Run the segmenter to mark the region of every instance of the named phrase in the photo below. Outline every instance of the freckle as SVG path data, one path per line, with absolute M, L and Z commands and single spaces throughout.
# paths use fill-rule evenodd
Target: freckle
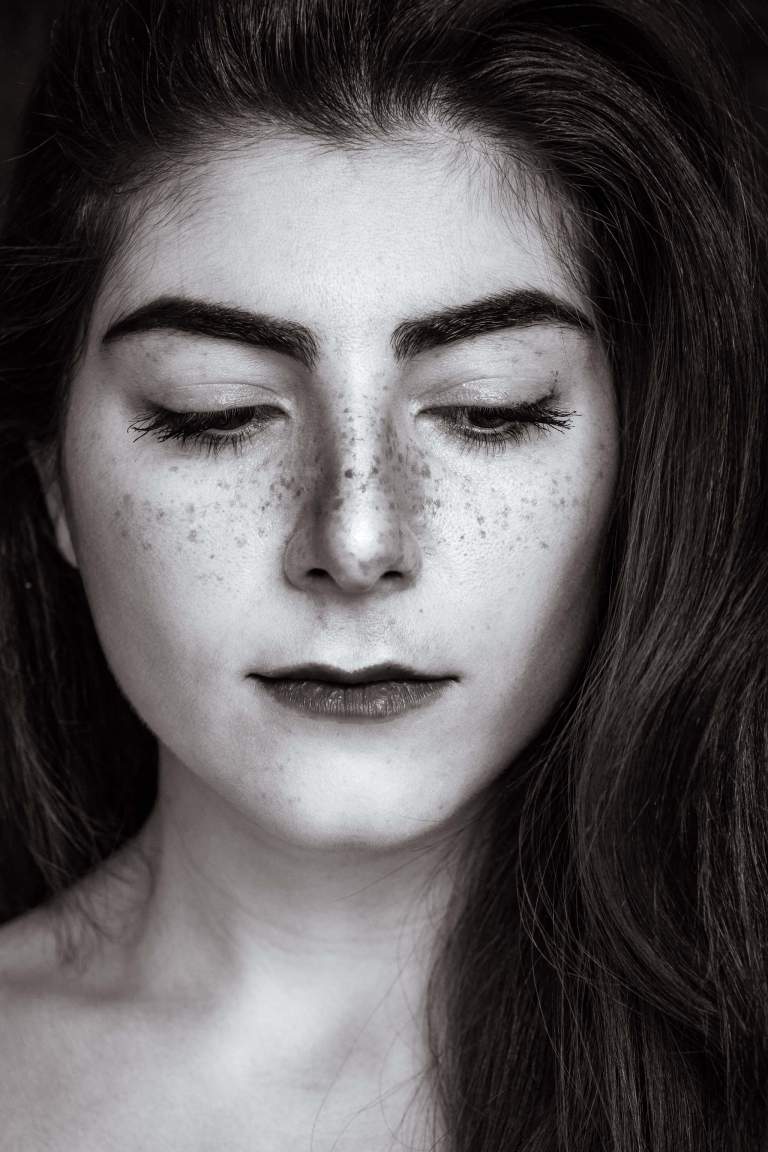
M 559 504 L 562 508 L 566 506 L 566 501 L 564 497 L 559 498 Z
M 120 532 L 121 537 L 125 539 L 128 538 L 129 534 L 128 530 L 124 527 L 123 527 Z
M 349 468 L 345 470 L 344 474 L 345 478 L 350 479 L 354 476 L 354 472 L 352 468 Z
M 464 541 L 465 539 L 465 534 L 461 534 L 459 538 L 460 541 Z
M 195 510 L 195 505 L 191 503 L 190 503 L 186 505 L 186 510 L 189 515 L 194 514 Z
M 517 535 L 516 538 L 516 542 L 520 543 L 521 541 L 522 543 L 522 537 L 519 535 Z
M 478 524 L 481 524 L 485 523 L 485 517 L 479 514 L 478 513 L 477 520 Z
M 193 529 L 189 531 L 187 538 L 188 540 L 193 541 L 197 539 L 197 531 Z
M 170 467 L 170 471 L 174 473 L 178 472 L 178 470 L 179 470 L 177 465 L 174 465 Z
M 260 526 L 257 530 L 257 533 L 259 537 L 264 537 L 266 533 L 264 528 Z
M 246 544 L 246 539 L 243 537 L 236 537 L 235 540 L 236 546 L 240 548 L 244 547 Z
M 482 529 L 481 530 L 479 534 L 481 539 L 485 539 L 487 535 L 486 531 Z
M 211 560 L 215 559 L 215 554 L 212 553 L 211 555 L 210 553 L 208 558 Z
M 148 552 L 152 550 L 152 545 L 146 541 L 142 541 L 142 547 L 143 551 Z
M 599 480 L 604 478 L 604 471 L 603 469 L 599 469 L 597 475 Z
M 539 544 L 540 548 L 544 550 L 548 550 L 549 546 L 546 542 L 540 540 Z
M 344 502 L 342 497 L 338 497 L 333 500 L 332 505 L 332 511 L 338 511 L 343 505 Z

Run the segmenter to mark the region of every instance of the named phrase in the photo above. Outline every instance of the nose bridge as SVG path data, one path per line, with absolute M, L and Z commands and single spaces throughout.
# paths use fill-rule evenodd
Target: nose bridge
M 286 575 L 295 584 L 317 586 L 318 581 L 330 581 L 347 593 L 368 591 L 382 579 L 410 581 L 420 569 L 420 549 L 413 529 L 414 494 L 408 481 L 408 452 L 407 435 L 383 396 L 377 403 L 361 397 L 356 401 L 350 399 L 319 421 L 315 429 L 315 467 L 300 522 L 286 553 Z
M 376 496 L 391 499 L 403 495 L 403 471 L 408 448 L 403 437 L 398 435 L 394 415 L 383 405 L 375 405 L 360 403 L 355 407 L 351 404 L 346 405 L 324 437 L 323 452 L 324 486 L 333 501 L 344 500 L 348 505 L 369 503 Z

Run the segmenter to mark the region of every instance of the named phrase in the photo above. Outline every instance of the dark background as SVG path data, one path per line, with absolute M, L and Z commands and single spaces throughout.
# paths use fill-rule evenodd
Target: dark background
M 63 0 L 0 0 L 0 162 L 0 190 L 7 175 L 7 161 L 14 149 L 19 116 L 44 48 L 51 17 Z M 698 0 L 717 28 L 725 54 L 730 57 L 763 131 L 768 135 L 768 0 Z

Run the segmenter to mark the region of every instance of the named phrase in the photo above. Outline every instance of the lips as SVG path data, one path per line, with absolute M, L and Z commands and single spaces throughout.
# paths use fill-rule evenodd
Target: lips
M 264 674 L 268 679 L 307 680 L 348 685 L 373 683 L 387 681 L 423 681 L 447 679 L 452 677 L 430 675 L 401 664 L 390 662 L 384 662 L 352 670 L 345 670 L 328 664 L 318 663 L 310 663 L 297 666 L 273 669 Z
M 266 692 L 281 704 L 313 716 L 323 716 L 335 719 L 362 719 L 377 720 L 390 719 L 437 699 L 456 678 L 452 676 L 431 676 L 401 664 L 386 662 L 352 670 L 316 663 L 273 669 L 268 673 L 252 675 Z

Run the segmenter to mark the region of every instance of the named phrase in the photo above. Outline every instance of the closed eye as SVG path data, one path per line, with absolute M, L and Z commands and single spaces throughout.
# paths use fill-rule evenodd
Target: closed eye
M 152 435 L 161 442 L 176 441 L 183 447 L 190 446 L 205 450 L 208 455 L 216 455 L 227 447 L 237 452 L 257 435 L 263 432 L 278 418 L 284 415 L 282 410 L 273 405 L 253 405 L 241 407 L 233 407 L 211 411 L 178 412 L 158 405 L 143 413 L 128 428 L 136 433 L 135 440 L 147 435 Z
M 516 405 L 503 407 L 475 405 L 448 406 L 427 410 L 435 415 L 447 431 L 463 440 L 467 447 L 483 449 L 487 452 L 499 453 L 504 451 L 511 445 L 522 443 L 533 435 L 552 429 L 564 431 L 572 427 L 572 417 L 576 414 L 554 406 L 548 398 L 539 401 L 523 402 Z

